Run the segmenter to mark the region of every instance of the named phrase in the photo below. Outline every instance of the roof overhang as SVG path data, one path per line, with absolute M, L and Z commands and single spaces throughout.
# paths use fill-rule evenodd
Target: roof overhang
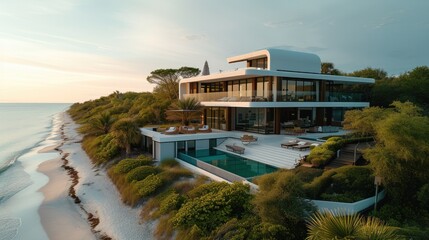
M 284 77 L 302 79 L 316 80 L 325 81 L 333 81 L 347 83 L 352 83 L 371 84 L 375 83 L 375 79 L 369 78 L 352 77 L 344 76 L 323 74 L 309 73 L 292 72 L 284 71 L 275 71 L 263 69 L 249 68 L 242 68 L 234 71 L 218 73 L 205 76 L 201 76 L 190 78 L 182 79 L 179 83 L 202 82 L 212 82 L 242 79 L 256 77 L 272 76 L 273 77 Z

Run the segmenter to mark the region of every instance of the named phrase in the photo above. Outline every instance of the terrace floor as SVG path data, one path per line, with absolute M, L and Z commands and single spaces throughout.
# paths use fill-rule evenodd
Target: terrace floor
M 280 144 L 296 139 L 312 143 L 320 142 L 320 138 L 333 135 L 345 135 L 345 131 L 340 130 L 339 132 L 333 133 L 308 133 L 297 136 L 283 135 L 271 135 L 255 134 L 238 131 L 231 131 L 230 136 L 227 140 L 215 148 L 218 150 L 224 151 L 232 154 L 239 155 L 245 158 L 266 164 L 279 168 L 293 169 L 302 157 L 309 154 L 310 150 L 308 149 L 302 151 L 289 148 L 282 148 Z M 244 154 L 237 154 L 227 150 L 225 145 L 234 145 L 246 148 Z M 243 144 L 240 139 L 243 134 L 252 135 L 258 138 L 258 141 L 247 144 Z
M 281 147 L 281 143 L 284 143 L 294 139 L 299 139 L 303 141 L 314 143 L 324 141 L 319 139 L 328 136 L 339 135 L 343 135 L 347 133 L 344 129 L 334 133 L 307 133 L 296 136 L 281 134 L 278 135 L 274 134 L 269 135 L 252 133 L 239 131 L 225 131 L 213 129 L 212 133 L 183 134 L 169 135 L 162 134 L 151 129 L 143 128 L 141 130 L 144 135 L 150 136 L 155 140 L 162 142 L 193 140 L 215 138 L 225 138 L 226 140 L 215 148 L 218 150 L 227 152 L 233 154 L 239 155 L 245 158 L 270 165 L 279 168 L 293 169 L 299 161 L 299 160 L 310 152 L 308 149 L 303 151 L 292 149 L 286 149 Z M 244 154 L 237 154 L 227 150 L 225 145 L 235 145 L 246 148 Z M 247 144 L 244 144 L 240 141 L 240 137 L 245 134 L 252 135 L 258 138 L 258 141 Z

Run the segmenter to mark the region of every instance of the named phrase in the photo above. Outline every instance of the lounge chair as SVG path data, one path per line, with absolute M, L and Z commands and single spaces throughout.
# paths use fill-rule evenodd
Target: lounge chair
M 243 144 L 248 144 L 252 142 L 257 142 L 258 138 L 253 136 L 254 135 L 242 135 L 244 136 L 240 137 L 240 141 L 241 140 Z
M 244 147 L 236 146 L 235 144 L 233 145 L 225 145 L 227 150 L 230 151 L 234 152 L 235 153 L 244 154 L 245 147 L 244 149 Z
M 179 130 L 180 133 L 185 134 L 192 134 L 196 133 L 196 131 L 195 127 L 191 126 L 181 126 Z
M 298 145 L 299 140 L 291 140 L 285 143 L 281 143 L 281 147 L 286 148 L 288 148 Z
M 204 125 L 200 127 L 197 129 L 197 132 L 203 133 L 207 133 L 212 132 L 211 128 L 207 125 Z
M 298 142 L 297 145 L 291 147 L 294 149 L 302 151 L 303 150 L 310 148 L 311 144 L 312 143 L 301 141 L 302 142 Z
M 178 134 L 179 132 L 179 128 L 177 127 L 170 127 L 163 132 L 163 133 L 167 135 L 171 135 Z

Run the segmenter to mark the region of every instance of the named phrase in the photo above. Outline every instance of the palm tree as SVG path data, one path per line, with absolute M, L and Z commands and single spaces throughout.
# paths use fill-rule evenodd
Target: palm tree
M 131 145 L 139 143 L 141 138 L 141 133 L 139 128 L 134 120 L 130 118 L 125 118 L 116 122 L 112 127 L 112 133 L 115 138 L 117 142 L 121 147 L 125 149 L 126 155 L 128 157 L 131 151 Z
M 170 120 L 175 121 L 180 120 L 182 121 L 182 125 L 188 125 L 191 119 L 198 119 L 200 116 L 202 106 L 201 105 L 195 98 L 186 98 L 184 99 L 180 99 L 176 102 L 172 104 L 169 110 L 167 110 L 167 119 Z
M 385 240 L 390 239 L 394 240 L 405 239 L 396 233 L 397 228 L 385 225 L 382 221 L 374 217 L 369 217 L 366 219 L 359 214 L 348 214 L 344 212 L 334 212 L 328 211 L 324 213 L 317 212 L 311 217 L 307 225 L 308 227 L 308 233 L 307 240 L 323 240 L 342 239 L 347 240 L 358 239 L 367 240 L 365 239 Z
M 104 112 L 102 113 L 96 117 L 91 119 L 89 122 L 90 130 L 89 130 L 91 134 L 96 135 L 98 135 L 107 134 L 110 130 L 115 120 L 114 119 L 110 114 L 109 112 Z

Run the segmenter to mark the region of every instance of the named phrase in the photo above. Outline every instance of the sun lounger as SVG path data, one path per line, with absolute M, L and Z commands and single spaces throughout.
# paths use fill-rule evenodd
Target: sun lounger
M 163 133 L 167 135 L 172 135 L 177 134 L 179 133 L 179 129 L 176 127 L 170 127 L 163 132 Z
M 311 144 L 311 143 L 300 141 L 302 142 L 298 142 L 297 145 L 291 147 L 294 149 L 302 151 L 303 150 L 310 148 Z
M 291 140 L 285 143 L 281 143 L 281 147 L 286 148 L 288 148 L 298 145 L 298 142 L 300 141 L 296 140 Z
M 252 142 L 257 142 L 258 138 L 253 136 L 254 135 L 244 135 L 239 139 L 241 140 L 243 144 L 248 144 Z
M 212 132 L 211 128 L 207 125 L 204 125 L 200 127 L 197 129 L 197 132 L 203 133 L 207 133 Z
M 243 147 L 238 146 L 234 145 L 226 145 L 226 149 L 229 151 L 231 151 L 235 153 L 244 154 L 244 152 L 245 148 Z
M 181 126 L 179 132 L 183 134 L 192 134 L 196 133 L 195 127 L 191 126 Z

